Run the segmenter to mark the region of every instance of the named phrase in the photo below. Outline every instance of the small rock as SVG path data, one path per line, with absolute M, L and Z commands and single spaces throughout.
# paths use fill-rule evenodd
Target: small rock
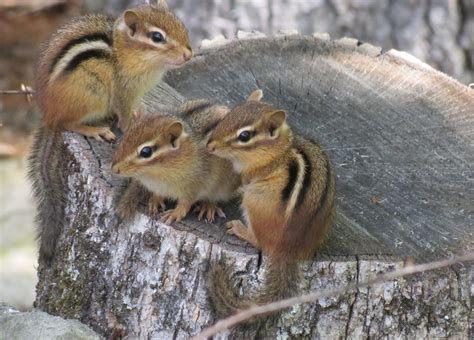
M 10 306 L 0 303 L 0 326 L 2 339 L 15 339 L 19 340 L 26 339 L 48 340 L 61 339 L 78 339 L 76 340 L 102 339 L 98 334 L 93 331 L 87 326 L 81 323 L 77 320 L 67 320 L 60 317 L 50 315 L 44 312 L 37 310 L 33 310 L 29 312 L 19 312 Z

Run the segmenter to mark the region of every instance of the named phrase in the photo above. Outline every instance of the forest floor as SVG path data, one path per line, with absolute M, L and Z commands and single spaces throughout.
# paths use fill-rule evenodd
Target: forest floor
M 21 310 L 31 309 L 35 296 L 37 257 L 34 222 L 34 207 L 29 184 L 26 178 L 26 161 L 21 158 L 0 159 L 0 203 L 1 207 L 0 212 L 0 300 Z

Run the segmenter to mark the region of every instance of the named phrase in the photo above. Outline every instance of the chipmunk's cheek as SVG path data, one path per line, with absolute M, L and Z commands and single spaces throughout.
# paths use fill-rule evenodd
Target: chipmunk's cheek
M 243 164 L 239 161 L 235 159 L 232 159 L 231 161 L 233 168 L 236 173 L 241 173 L 243 168 Z

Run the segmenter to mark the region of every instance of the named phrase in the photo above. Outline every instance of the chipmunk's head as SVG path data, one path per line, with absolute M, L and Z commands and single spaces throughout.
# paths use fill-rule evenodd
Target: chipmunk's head
M 117 175 L 127 177 L 134 177 L 142 175 L 168 173 L 174 169 L 178 169 L 179 165 L 183 163 L 183 159 L 186 155 L 185 146 L 188 141 L 188 135 L 184 130 L 183 124 L 175 118 L 170 116 L 156 114 L 154 115 L 145 115 L 136 119 L 125 133 L 117 148 L 112 164 L 112 172 Z
M 217 125 L 212 131 L 207 142 L 207 148 L 209 152 L 221 157 L 231 160 L 236 171 L 240 172 L 247 168 L 265 165 L 283 153 L 291 145 L 291 131 L 286 122 L 286 114 L 283 110 L 277 109 L 267 104 L 259 102 L 262 96 L 261 90 L 258 90 L 251 94 L 246 102 L 236 107 L 228 113 Z
M 190 60 L 193 54 L 190 44 L 187 30 L 183 23 L 168 8 L 165 0 L 158 0 L 136 8 L 125 11 L 118 21 L 118 29 L 114 38 L 114 45 L 124 47 L 117 50 L 119 60 L 126 59 L 129 64 L 136 64 L 137 68 L 141 67 L 145 62 L 147 67 L 162 67 L 166 69 L 170 69 L 180 67 Z

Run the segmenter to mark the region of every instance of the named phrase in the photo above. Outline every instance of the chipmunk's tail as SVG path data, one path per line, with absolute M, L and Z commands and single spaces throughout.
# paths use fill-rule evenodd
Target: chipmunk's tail
M 40 243 L 39 252 L 39 259 L 49 264 L 52 260 L 55 254 L 56 248 L 56 244 L 64 225 L 64 206 L 66 199 L 66 193 L 65 186 L 67 185 L 65 177 L 61 170 L 60 164 L 64 159 L 66 152 L 61 132 L 47 129 L 44 127 L 39 127 L 35 134 L 33 144 L 28 159 L 28 175 L 33 187 L 33 195 L 36 202 L 37 211 L 36 220 L 38 227 L 37 237 Z
M 231 283 L 236 280 L 231 280 L 230 273 L 230 269 L 219 265 L 212 269 L 209 278 L 209 293 L 215 309 L 219 317 L 225 317 L 252 306 L 263 304 L 287 298 L 295 294 L 300 275 L 299 268 L 296 261 L 285 259 L 271 259 L 266 275 L 264 284 L 262 289 L 249 296 L 245 297 L 239 295 L 236 289 Z

